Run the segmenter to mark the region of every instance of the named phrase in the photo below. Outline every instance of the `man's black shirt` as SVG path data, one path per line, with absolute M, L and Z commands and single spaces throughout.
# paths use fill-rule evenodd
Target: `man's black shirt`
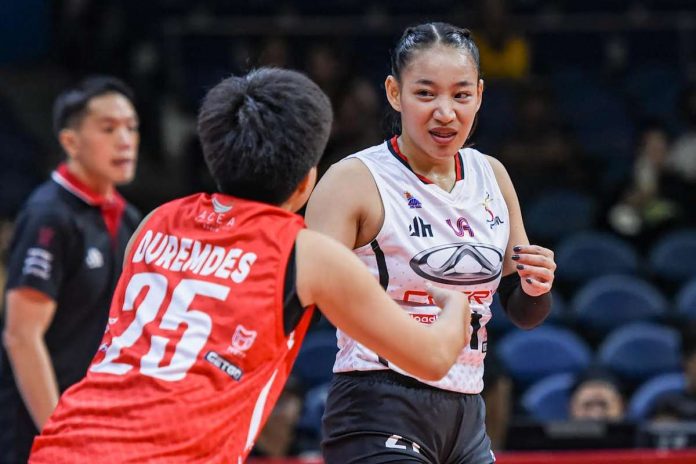
M 106 204 L 87 190 L 66 172 L 65 168 L 59 168 L 50 179 L 35 190 L 18 216 L 14 235 L 10 247 L 6 290 L 24 287 L 32 288 L 48 296 L 56 302 L 55 314 L 45 335 L 45 339 L 61 393 L 83 377 L 98 348 L 106 327 L 112 296 L 120 274 L 126 245 L 141 219 L 139 213 L 118 196 L 115 204 Z M 32 434 L 25 429 L 33 424 L 18 394 L 10 364 L 3 348 L 0 369 L 0 400 L 7 404 L 0 404 L 0 430 L 0 451 L 5 446 L 3 437 L 15 427 L 18 458 L 29 450 L 21 449 L 31 445 Z M 0 452 L 0 462 L 4 462 L 3 451 Z M 108 223 L 112 224 L 110 233 Z

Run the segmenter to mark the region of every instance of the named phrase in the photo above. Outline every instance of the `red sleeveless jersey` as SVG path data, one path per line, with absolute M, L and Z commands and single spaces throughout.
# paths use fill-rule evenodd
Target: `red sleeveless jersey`
M 301 217 L 276 207 L 222 195 L 199 194 L 164 204 L 147 220 L 132 244 L 110 310 L 109 322 L 103 342 L 84 379 L 65 392 L 49 422 L 34 443 L 30 463 L 116 462 L 123 463 L 240 463 L 245 459 L 282 389 L 310 321 L 312 311 L 306 311 L 293 333 L 286 337 L 283 325 L 283 297 L 286 266 L 299 230 L 305 226 Z

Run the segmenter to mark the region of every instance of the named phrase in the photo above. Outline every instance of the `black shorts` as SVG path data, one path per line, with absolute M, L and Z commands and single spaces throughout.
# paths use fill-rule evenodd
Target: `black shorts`
M 371 464 L 394 463 L 423 464 L 490 464 L 495 461 L 490 440 L 485 431 L 485 406 L 480 394 L 461 394 L 432 387 L 390 370 L 376 371 L 343 373 L 334 375 L 329 390 L 323 421 L 323 432 L 322 453 L 326 464 Z

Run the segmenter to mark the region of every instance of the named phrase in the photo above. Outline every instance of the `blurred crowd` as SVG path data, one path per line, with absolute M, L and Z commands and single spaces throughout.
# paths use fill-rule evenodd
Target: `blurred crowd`
M 0 214 L 0 253 L 4 256 L 14 217 L 29 193 L 62 158 L 49 130 L 51 95 L 27 92 L 34 88 L 54 89 L 94 72 L 118 75 L 134 86 L 142 125 L 141 158 L 137 180 L 123 193 L 145 213 L 161 202 L 189 192 L 211 189 L 195 133 L 195 111 L 204 92 L 224 76 L 264 65 L 304 70 L 331 98 L 336 116 L 333 131 L 320 171 L 354 151 L 380 142 L 392 134 L 386 117 L 383 81 L 387 74 L 388 49 L 405 23 L 441 18 L 472 29 L 480 50 L 485 90 L 477 127 L 470 141 L 474 147 L 503 161 L 515 183 L 531 238 L 554 249 L 576 232 L 597 232 L 619 239 L 636 253 L 638 265 L 624 273 L 652 284 L 668 303 L 663 315 L 650 320 L 679 333 L 678 363 L 654 375 L 680 374 L 681 388 L 667 389 L 632 419 L 651 421 L 696 420 L 696 334 L 683 329 L 695 315 L 676 314 L 676 293 L 685 288 L 696 273 L 669 280 L 650 267 L 649 252 L 660 239 L 679 229 L 696 236 L 696 71 L 696 27 L 680 28 L 672 20 L 680 15 L 696 21 L 696 7 L 690 1 L 586 1 L 486 0 L 469 9 L 451 0 L 427 1 L 429 11 L 423 11 L 423 2 L 338 0 L 331 2 L 254 0 L 246 2 L 164 0 L 48 1 L 31 0 L 13 5 L 10 14 L 24 15 L 28 29 L 7 29 L 14 38 L 0 54 Z M 600 362 L 588 362 L 574 370 L 559 391 L 562 395 L 561 419 L 620 421 L 629 420 L 629 403 L 650 378 L 633 379 Z M 282 456 L 317 450 L 317 428 L 306 403 L 321 403 L 322 383 L 297 375 L 288 387 L 257 446 L 256 455 Z M 530 385 L 509 372 L 503 355 L 494 346 L 512 330 L 503 325 L 491 327 L 485 391 L 490 433 L 496 449 L 505 449 L 509 424 L 537 417 L 522 401 Z M 605 337 L 579 323 L 577 294 L 597 269 L 587 266 L 585 279 L 565 278 L 559 261 L 558 302 L 569 302 L 550 323 L 579 335 L 592 351 L 599 351 Z M 324 321 L 314 332 L 332 330 Z

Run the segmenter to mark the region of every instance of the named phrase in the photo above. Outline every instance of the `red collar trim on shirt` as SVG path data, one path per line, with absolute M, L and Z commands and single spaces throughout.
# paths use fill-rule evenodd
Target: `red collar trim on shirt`
M 115 240 L 117 236 L 122 216 L 125 209 L 126 203 L 122 196 L 116 191 L 113 192 L 113 197 L 108 199 L 104 196 L 94 192 L 69 171 L 66 163 L 61 163 L 51 176 L 54 181 L 71 193 L 89 205 L 100 208 L 102 216 L 110 236 Z
M 122 197 L 115 190 L 113 199 L 108 199 L 104 196 L 93 191 L 73 174 L 69 170 L 65 163 L 61 163 L 58 167 L 52 174 L 52 179 L 64 188 L 88 204 L 94 206 L 100 206 L 107 203 L 123 201 Z
M 386 143 L 390 151 L 396 158 L 425 184 L 434 184 L 428 178 L 417 173 L 412 169 L 407 158 L 400 150 L 397 140 L 397 136 L 394 136 Z M 463 179 L 463 161 L 460 153 L 458 152 L 455 159 L 456 182 Z

